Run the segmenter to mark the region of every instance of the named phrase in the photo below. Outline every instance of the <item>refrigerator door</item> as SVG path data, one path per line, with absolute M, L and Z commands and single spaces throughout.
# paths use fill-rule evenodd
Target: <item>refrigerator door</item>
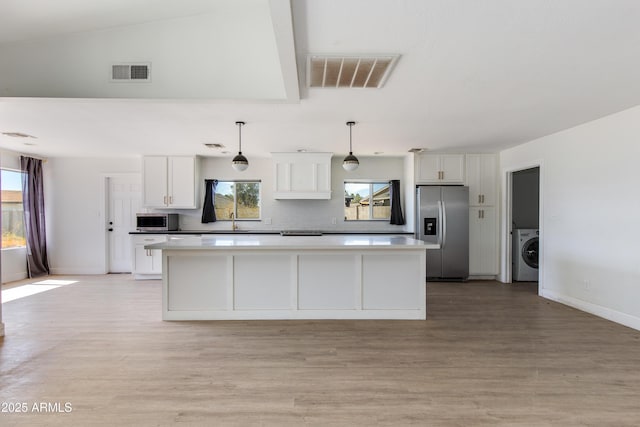
M 468 236 L 469 232 L 468 187 L 462 187 L 452 186 L 450 187 L 442 187 L 442 199 L 441 199 L 443 215 L 443 229 L 441 249 L 442 255 L 442 273 L 441 277 L 448 278 L 458 278 L 467 279 L 469 272 L 469 243 Z
M 422 186 L 417 188 L 417 197 L 416 201 L 417 211 L 416 238 L 427 243 L 441 244 L 443 221 L 442 223 L 441 187 L 437 186 Z M 427 277 L 442 277 L 442 250 L 427 250 L 426 255 Z

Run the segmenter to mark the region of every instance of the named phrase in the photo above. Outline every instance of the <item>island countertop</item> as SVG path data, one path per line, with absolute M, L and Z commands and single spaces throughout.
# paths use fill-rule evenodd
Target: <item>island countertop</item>
M 218 250 L 241 249 L 306 250 L 317 250 L 330 249 L 334 250 L 365 249 L 371 250 L 376 249 L 392 250 L 439 249 L 439 244 L 427 244 L 422 241 L 405 236 L 391 235 L 338 235 L 304 236 L 256 235 L 205 235 L 184 237 L 172 236 L 165 242 L 146 245 L 144 249 L 179 250 Z

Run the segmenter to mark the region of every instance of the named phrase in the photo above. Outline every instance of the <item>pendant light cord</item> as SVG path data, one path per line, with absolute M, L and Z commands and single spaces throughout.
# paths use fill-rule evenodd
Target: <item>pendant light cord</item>
M 241 148 L 241 131 L 242 125 L 246 124 L 245 123 L 241 121 L 236 122 L 237 126 L 238 124 L 239 130 L 239 154 L 241 154 L 242 153 Z

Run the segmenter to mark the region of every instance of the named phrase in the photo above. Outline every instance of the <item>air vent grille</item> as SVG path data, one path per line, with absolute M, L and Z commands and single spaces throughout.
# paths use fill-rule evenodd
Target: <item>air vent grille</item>
M 323 88 L 382 88 L 397 60 L 399 55 L 352 56 L 309 55 L 307 67 L 308 73 L 308 87 Z
M 147 82 L 150 81 L 150 63 L 138 63 L 134 64 L 112 64 L 111 69 L 111 81 L 125 82 L 128 81 L 143 81 Z

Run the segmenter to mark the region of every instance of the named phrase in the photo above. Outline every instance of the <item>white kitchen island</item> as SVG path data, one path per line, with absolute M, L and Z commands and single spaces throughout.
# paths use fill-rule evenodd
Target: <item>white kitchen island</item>
M 161 249 L 163 260 L 163 320 L 278 319 L 426 319 L 426 250 L 438 247 L 409 237 L 393 235 L 333 235 L 311 236 L 249 235 L 236 234 L 195 237 L 172 237 L 166 242 L 148 245 L 145 249 Z

